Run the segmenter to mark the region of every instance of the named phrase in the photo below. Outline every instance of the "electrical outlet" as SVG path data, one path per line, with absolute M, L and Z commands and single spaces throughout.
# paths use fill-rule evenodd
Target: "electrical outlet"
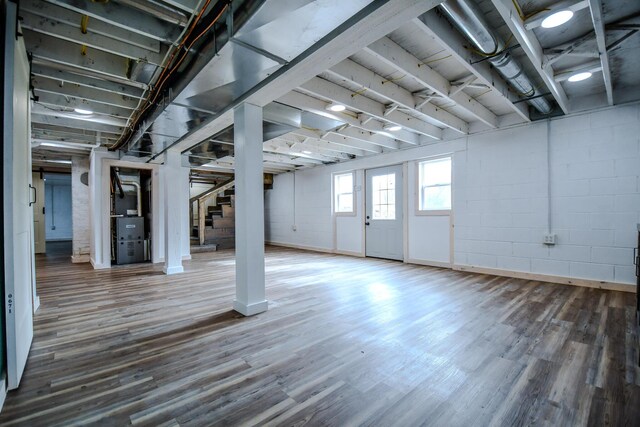
M 292 231 L 295 231 L 293 232 L 297 231 L 297 227 L 296 225 L 292 225 Z
M 543 242 L 546 245 L 555 245 L 556 243 L 556 234 L 548 233 L 544 235 Z

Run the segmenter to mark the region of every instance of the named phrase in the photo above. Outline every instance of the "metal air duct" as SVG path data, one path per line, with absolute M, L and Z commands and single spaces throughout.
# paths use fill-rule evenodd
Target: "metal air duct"
M 496 55 L 488 59 L 498 72 L 506 79 L 508 83 L 524 97 L 533 97 L 543 94 L 524 73 L 519 63 L 507 52 L 499 53 L 505 48 L 505 44 L 486 22 L 483 15 L 473 0 L 449 0 L 439 5 L 450 18 L 454 24 L 475 46 L 479 51 L 488 56 Z M 527 102 L 543 114 L 549 114 L 552 108 L 549 102 L 543 97 L 538 97 Z

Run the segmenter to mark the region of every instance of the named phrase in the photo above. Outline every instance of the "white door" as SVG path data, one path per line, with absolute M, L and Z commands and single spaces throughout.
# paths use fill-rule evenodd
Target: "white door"
M 40 173 L 38 172 L 33 172 L 32 174 L 33 198 L 36 200 L 32 200 L 33 204 L 34 228 L 34 238 L 35 254 L 46 253 L 45 212 L 45 185 Z
M 403 238 L 402 165 L 393 166 L 366 170 L 366 189 L 365 236 L 366 256 L 399 260 L 403 260 Z
M 17 388 L 24 370 L 33 336 L 32 273 L 33 256 L 32 243 L 33 222 L 31 202 L 34 196 L 30 184 L 30 169 L 29 94 L 29 77 L 27 57 L 22 36 L 15 42 L 15 24 L 9 24 L 15 21 L 15 15 L 9 12 L 5 27 L 7 38 L 5 45 L 5 55 L 13 55 L 14 69 L 13 79 L 6 79 L 5 86 L 10 88 L 9 95 L 12 99 L 12 104 L 5 103 L 9 117 L 13 113 L 13 128 L 5 132 L 5 144 L 3 148 L 4 173 L 3 177 L 4 193 L 3 205 L 4 215 L 5 309 L 7 338 L 7 362 L 8 390 Z M 15 4 L 7 2 L 11 12 L 15 13 Z

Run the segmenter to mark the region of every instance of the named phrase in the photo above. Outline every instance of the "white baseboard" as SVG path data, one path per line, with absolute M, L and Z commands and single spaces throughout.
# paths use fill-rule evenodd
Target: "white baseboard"
M 163 268 L 163 272 L 168 275 L 183 273 L 184 271 L 183 265 L 182 267 L 181 265 L 179 266 L 167 267 Z
M 504 270 L 489 268 L 464 265 L 453 265 L 453 269 L 459 271 L 469 272 L 521 279 L 576 286 L 602 289 L 637 293 L 637 285 L 602 281 L 556 276 L 535 273 Z
M 7 393 L 6 384 L 6 377 L 3 377 L 0 381 L 0 411 L 2 410 L 6 397 Z
M 452 264 L 443 262 L 433 261 L 414 259 L 410 258 L 403 261 L 406 263 L 421 265 L 433 267 L 443 268 L 447 268 L 451 269 L 452 268 Z
M 185 261 L 193 259 L 191 258 L 193 257 L 189 254 L 190 255 L 182 255 L 182 260 Z
M 41 297 L 37 296 L 36 297 L 34 300 L 33 312 L 35 315 L 35 313 L 38 309 L 40 306 L 40 298 Z
M 336 249 L 333 253 L 341 255 L 344 255 L 358 257 L 364 258 L 365 256 L 365 254 L 359 252 L 342 250 Z
M 90 259 L 90 262 L 93 268 L 97 270 L 102 269 L 106 269 L 111 268 L 111 266 L 100 263 L 96 263 L 94 259 Z
M 285 243 L 269 241 L 265 241 L 266 246 L 267 245 L 297 249 L 317 252 L 328 253 L 332 254 L 336 252 L 334 250 L 325 248 L 310 246 L 301 245 Z
M 234 310 L 245 316 L 250 316 L 261 313 L 267 311 L 268 307 L 268 301 L 266 300 L 257 303 L 247 304 L 234 300 L 233 305 Z

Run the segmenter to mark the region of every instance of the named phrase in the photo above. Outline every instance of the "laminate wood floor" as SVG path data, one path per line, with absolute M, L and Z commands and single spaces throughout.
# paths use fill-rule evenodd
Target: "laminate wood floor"
M 636 363 L 634 294 L 464 273 L 379 260 L 270 248 L 266 255 L 268 312 L 246 319 L 230 310 L 234 293 L 234 252 L 196 254 L 183 275 L 163 276 L 162 265 L 133 265 L 94 272 L 87 264 L 71 264 L 66 255 L 38 257 L 38 286 L 42 305 L 35 318 L 35 338 L 20 389 L 9 393 L 0 417 L 0 425 L 156 425 L 323 425 L 344 426 L 603 425 L 640 425 L 640 372 Z

